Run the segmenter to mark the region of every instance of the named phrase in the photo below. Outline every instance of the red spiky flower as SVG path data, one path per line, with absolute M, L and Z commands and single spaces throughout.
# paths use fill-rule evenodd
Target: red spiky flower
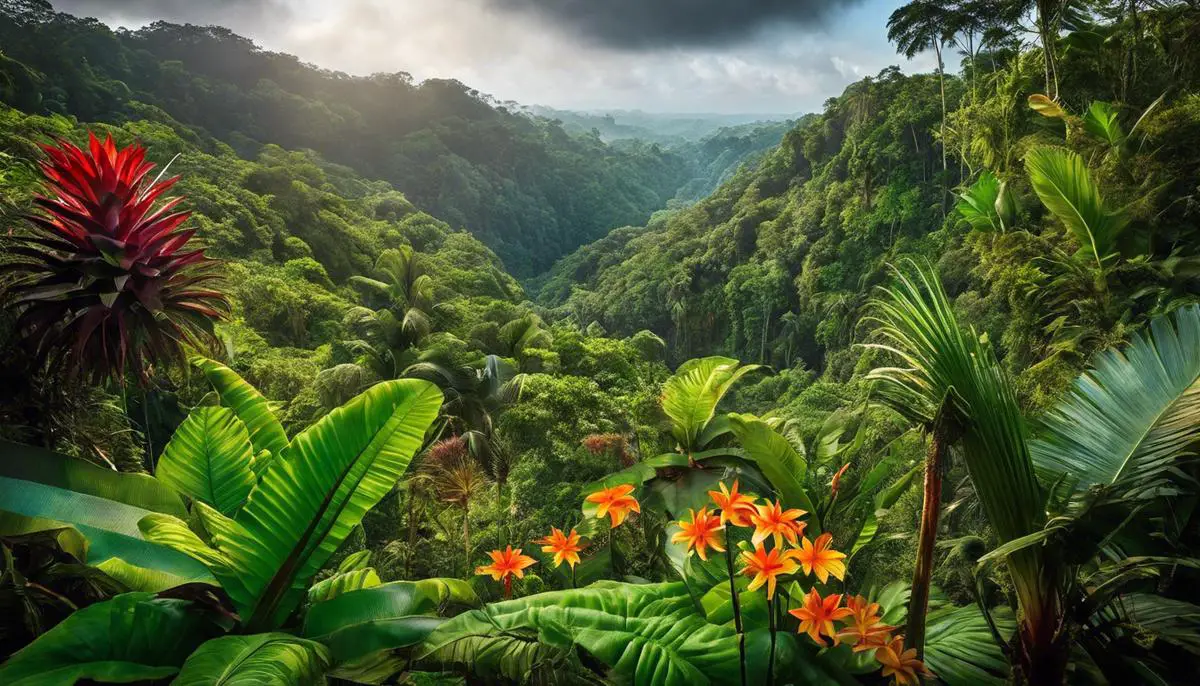
M 217 277 L 202 249 L 186 249 L 196 230 L 180 228 L 191 213 L 175 209 L 184 198 L 163 198 L 179 177 L 163 180 L 147 177 L 154 165 L 145 161 L 145 149 L 137 144 L 118 150 L 110 135 L 103 143 L 91 134 L 87 151 L 64 140 L 43 147 L 48 158 L 40 164 L 46 180 L 46 194 L 34 200 L 43 212 L 25 216 L 34 230 L 28 235 L 14 235 L 8 253 L 18 259 L 3 268 L 19 276 L 5 291 L 18 312 L 17 331 L 41 363 L 98 381 L 114 376 L 123 379 L 127 371 L 144 380 L 153 366 L 181 358 L 184 346 L 213 341 L 212 324 L 229 310 L 225 296 L 205 285 Z

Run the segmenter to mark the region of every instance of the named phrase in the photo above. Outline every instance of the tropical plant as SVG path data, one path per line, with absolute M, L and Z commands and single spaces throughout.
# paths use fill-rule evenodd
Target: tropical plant
M 40 364 L 98 381 L 110 378 L 123 379 L 127 371 L 144 382 L 153 368 L 182 360 L 186 346 L 214 343 L 212 323 L 226 314 L 228 304 L 224 295 L 206 285 L 218 278 L 203 250 L 188 245 L 197 229 L 181 229 L 190 212 L 176 210 L 183 198 L 163 199 L 178 179 L 148 178 L 155 165 L 145 161 L 146 150 L 136 144 L 119 150 L 110 136 L 102 143 L 91 134 L 86 152 L 65 140 L 43 147 L 48 159 L 41 163 L 49 195 L 35 199 L 43 213 L 26 216 L 32 231 L 8 235 L 8 253 L 17 259 L 5 267 L 18 277 L 5 286 L 5 299 L 19 314 L 15 327 Z
M 225 366 L 202 358 L 197 363 L 213 383 L 223 407 L 201 407 L 183 423 L 164 454 L 165 479 L 114 474 L 90 486 L 110 496 L 128 493 L 131 499 L 185 516 L 179 497 L 166 484 L 177 486 L 192 499 L 191 524 L 173 513 L 136 510 L 145 546 L 164 551 L 176 550 L 199 562 L 212 575 L 200 583 L 178 584 L 161 594 L 142 592 L 122 594 L 73 614 L 0 666 L 0 679 L 6 683 L 74 683 L 77 679 L 119 680 L 162 678 L 178 672 L 180 684 L 262 679 L 319 684 L 327 671 L 349 677 L 398 668 L 389 650 L 414 645 L 437 624 L 436 610 L 450 598 L 474 603 L 472 592 L 453 581 L 382 584 L 361 555 L 347 559 L 333 576 L 312 587 L 312 579 L 374 504 L 390 491 L 420 447 L 443 401 L 435 385 L 417 379 L 382 382 L 289 440 L 261 395 Z M 281 632 L 304 603 L 313 605 L 306 614 L 302 636 Z M 378 600 L 356 602 L 355 591 L 402 601 L 386 605 L 392 614 L 380 614 Z M 129 579 L 151 573 L 115 558 Z M 67 462 L 65 474 L 95 467 Z M 220 636 L 235 625 L 242 635 Z M 66 491 L 62 496 L 77 501 L 81 496 Z M 137 561 L 155 564 L 156 558 L 144 556 Z M 74 489 L 90 485 L 67 480 Z
M 1020 211 L 1019 201 L 1005 182 L 998 179 L 992 172 L 984 170 L 975 182 L 960 193 L 956 209 L 966 223 L 976 230 L 983 231 L 1004 232 L 1012 227 Z
M 939 281 L 928 267 L 902 270 L 877 301 L 878 347 L 897 356 L 905 366 L 874 370 L 881 396 L 902 414 L 922 424 L 934 422 L 939 412 L 951 413 L 962 453 L 984 513 L 1001 544 L 980 561 L 1006 560 L 1020 610 L 1020 626 L 1013 655 L 1014 664 L 1032 684 L 1058 684 L 1064 678 L 1071 641 L 1075 638 L 1101 671 L 1112 676 L 1157 668 L 1153 654 L 1115 658 L 1102 652 L 1127 630 L 1102 620 L 1107 613 L 1137 623 L 1120 601 L 1122 591 L 1159 565 L 1196 564 L 1176 557 L 1125 554 L 1124 534 L 1134 513 L 1159 505 L 1179 489 L 1135 488 L 1160 481 L 1168 469 L 1178 466 L 1198 437 L 1196 382 L 1200 361 L 1195 352 L 1200 341 L 1200 308 L 1183 309 L 1170 321 L 1156 321 L 1149 336 L 1137 338 L 1122 354 L 1109 354 L 1077 383 L 1075 395 L 1047 416 L 1046 439 L 1032 440 L 1010 384 L 989 345 L 975 333 L 961 330 Z M 1103 480 L 1110 487 L 1088 492 L 1074 492 L 1075 481 Z M 1055 481 L 1037 481 L 1034 464 L 1060 475 Z M 1109 435 L 1095 438 L 1090 430 L 1106 417 Z

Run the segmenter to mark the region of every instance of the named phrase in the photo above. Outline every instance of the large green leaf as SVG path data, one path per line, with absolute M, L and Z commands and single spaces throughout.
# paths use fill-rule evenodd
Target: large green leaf
M 745 453 L 746 458 L 755 463 L 775 489 L 784 506 L 798 508 L 807 512 L 810 529 L 818 532 L 822 530 L 815 506 L 804 486 L 807 465 L 805 461 L 788 440 L 760 419 L 747 415 L 730 415 L 733 430 Z
M 0 667 L 0 683 L 10 686 L 67 686 L 83 679 L 112 683 L 159 680 L 174 674 L 193 650 L 216 632 L 216 627 L 187 600 L 156 598 L 150 593 L 126 593 L 77 611 L 12 657 Z
M 157 474 L 159 480 L 178 491 L 212 506 L 227 515 L 235 513 L 244 503 L 256 481 L 253 469 L 254 453 L 246 426 L 231 409 L 223 407 L 197 407 L 179 426 L 164 449 Z
M 667 686 L 739 683 L 738 637 L 730 626 L 709 624 L 699 612 L 683 583 L 651 584 L 627 584 L 603 582 L 584 589 L 546 593 L 491 605 L 457 616 L 438 627 L 420 648 L 419 656 L 471 662 L 486 651 L 529 651 L 533 635 L 544 645 L 566 650 L 577 646 L 605 664 L 623 681 Z M 763 683 L 770 637 L 761 629 L 746 635 L 747 668 L 753 683 Z M 795 645 L 787 635 L 780 637 L 780 664 L 787 662 Z
M 345 592 L 359 590 L 380 585 L 382 582 L 375 569 L 370 567 L 362 569 L 356 569 L 346 572 L 337 573 L 314 584 L 308 591 L 308 602 L 315 603 L 329 600 Z
M 1093 101 L 1082 117 L 1083 127 L 1089 134 L 1106 143 L 1113 148 L 1118 148 L 1125 143 L 1126 136 L 1119 122 L 1118 110 L 1111 104 L 1101 101 Z
M 931 590 L 930 611 L 926 619 L 925 662 L 941 682 L 954 686 L 974 686 L 978 684 L 994 684 L 998 686 L 1007 683 L 1010 666 L 978 606 L 974 605 L 954 607 L 939 588 L 933 586 Z M 884 608 L 883 622 L 891 625 L 905 626 L 910 596 L 909 584 L 902 582 L 894 582 L 883 589 L 874 599 Z M 998 630 L 1006 640 L 1015 632 L 1015 620 L 1012 612 L 1006 606 L 990 610 Z
M 1025 158 L 1027 170 L 1034 190 L 1045 207 L 1066 225 L 1086 253 L 1100 265 L 1114 251 L 1117 237 L 1130 220 L 1126 212 L 1110 210 L 1105 203 L 1082 157 L 1076 153 L 1062 148 L 1042 147 L 1028 151 Z
M 363 517 L 401 478 L 443 402 L 440 390 L 430 382 L 410 379 L 382 382 L 326 416 L 294 439 L 267 471 L 235 519 L 203 507 L 199 509 L 215 545 L 245 589 L 227 589 L 251 629 L 278 627 L 306 594 L 310 581 Z M 190 543 L 183 552 L 198 553 Z M 203 551 L 198 557 L 212 560 Z
M 328 650 L 320 644 L 283 633 L 267 633 L 245 636 L 227 636 L 207 641 L 187 659 L 171 686 L 257 686 L 265 684 L 287 684 L 291 686 L 313 686 L 326 683 L 324 676 L 330 662 Z
M 959 194 L 959 201 L 954 207 L 960 214 L 966 223 L 971 224 L 971 228 L 980 231 L 995 231 L 999 232 L 1004 230 L 1004 222 L 999 212 L 1005 206 L 1001 201 L 1001 181 L 990 171 L 984 170 L 972 185 Z
M 131 564 L 161 571 L 186 580 L 202 580 L 210 578 L 206 569 L 190 558 L 171 549 L 145 540 L 138 527 L 140 519 L 155 513 L 185 516 L 186 511 L 179 495 L 153 478 L 143 474 L 120 473 L 99 467 L 88 462 L 30 446 L 0 442 L 0 508 L 19 519 L 25 518 L 76 530 L 87 539 L 87 563 L 98 564 L 113 558 L 120 558 Z M 11 525 L 15 518 L 6 519 Z
M 736 359 L 723 357 L 709 357 L 686 361 L 664 385 L 662 404 L 664 411 L 672 422 L 672 432 L 682 448 L 687 452 L 695 452 L 706 447 L 700 443 L 701 435 L 714 415 L 719 402 L 736 381 L 761 366 L 757 365 L 741 365 Z
M 233 410 L 247 427 L 256 453 L 263 450 L 279 454 L 288 444 L 288 440 L 281 424 L 271 411 L 268 402 L 264 396 L 235 372 L 227 367 L 215 361 L 198 356 L 191 359 L 192 364 L 199 368 L 219 395 L 222 405 Z
M 1149 486 L 1191 452 L 1200 438 L 1200 306 L 1192 305 L 1152 321 L 1147 333 L 1135 335 L 1133 341 L 1120 351 L 1105 351 L 1077 381 L 1068 397 L 1043 417 L 1039 439 L 1032 443 L 1031 451 L 1037 467 L 1051 478 L 1066 472 L 1081 490 L 1099 484 L 1129 488 Z
M 440 609 L 448 605 L 476 607 L 480 603 L 468 583 L 453 579 L 428 579 L 414 582 L 399 581 L 341 594 L 327 601 L 314 604 L 305 617 L 303 634 L 330 647 L 335 661 L 339 664 L 358 659 L 378 651 L 408 647 L 418 644 L 445 620 L 437 616 Z

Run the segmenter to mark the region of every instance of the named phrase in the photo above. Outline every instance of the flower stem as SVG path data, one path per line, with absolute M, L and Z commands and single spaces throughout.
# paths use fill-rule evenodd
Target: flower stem
M 571 565 L 570 570 L 571 568 L 571 585 L 572 589 L 577 588 L 576 579 L 576 570 L 575 565 Z
M 746 666 L 744 636 L 738 592 L 736 588 L 732 549 L 732 543 L 727 534 L 725 543 L 727 566 L 735 625 L 738 638 L 740 676 L 742 686 L 746 686 Z M 728 534 L 728 527 L 725 528 Z
M 778 600 L 778 596 L 768 600 L 768 613 L 770 636 L 770 648 L 768 664 L 767 684 L 770 686 L 774 684 L 774 670 L 776 646 L 776 612 Z

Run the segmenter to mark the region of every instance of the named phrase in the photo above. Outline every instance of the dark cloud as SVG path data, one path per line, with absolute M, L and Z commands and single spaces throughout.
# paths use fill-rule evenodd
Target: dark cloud
M 767 27 L 778 24 L 818 26 L 862 0 L 486 0 L 494 7 L 533 13 L 588 40 L 623 49 L 643 49 L 665 47 L 695 47 L 728 45 L 750 37 Z
M 56 10 L 79 16 L 91 16 L 107 21 L 142 23 L 158 20 L 164 20 L 178 23 L 217 24 L 237 30 L 264 26 L 273 21 L 277 22 L 289 18 L 291 11 L 284 0 L 51 0 Z

